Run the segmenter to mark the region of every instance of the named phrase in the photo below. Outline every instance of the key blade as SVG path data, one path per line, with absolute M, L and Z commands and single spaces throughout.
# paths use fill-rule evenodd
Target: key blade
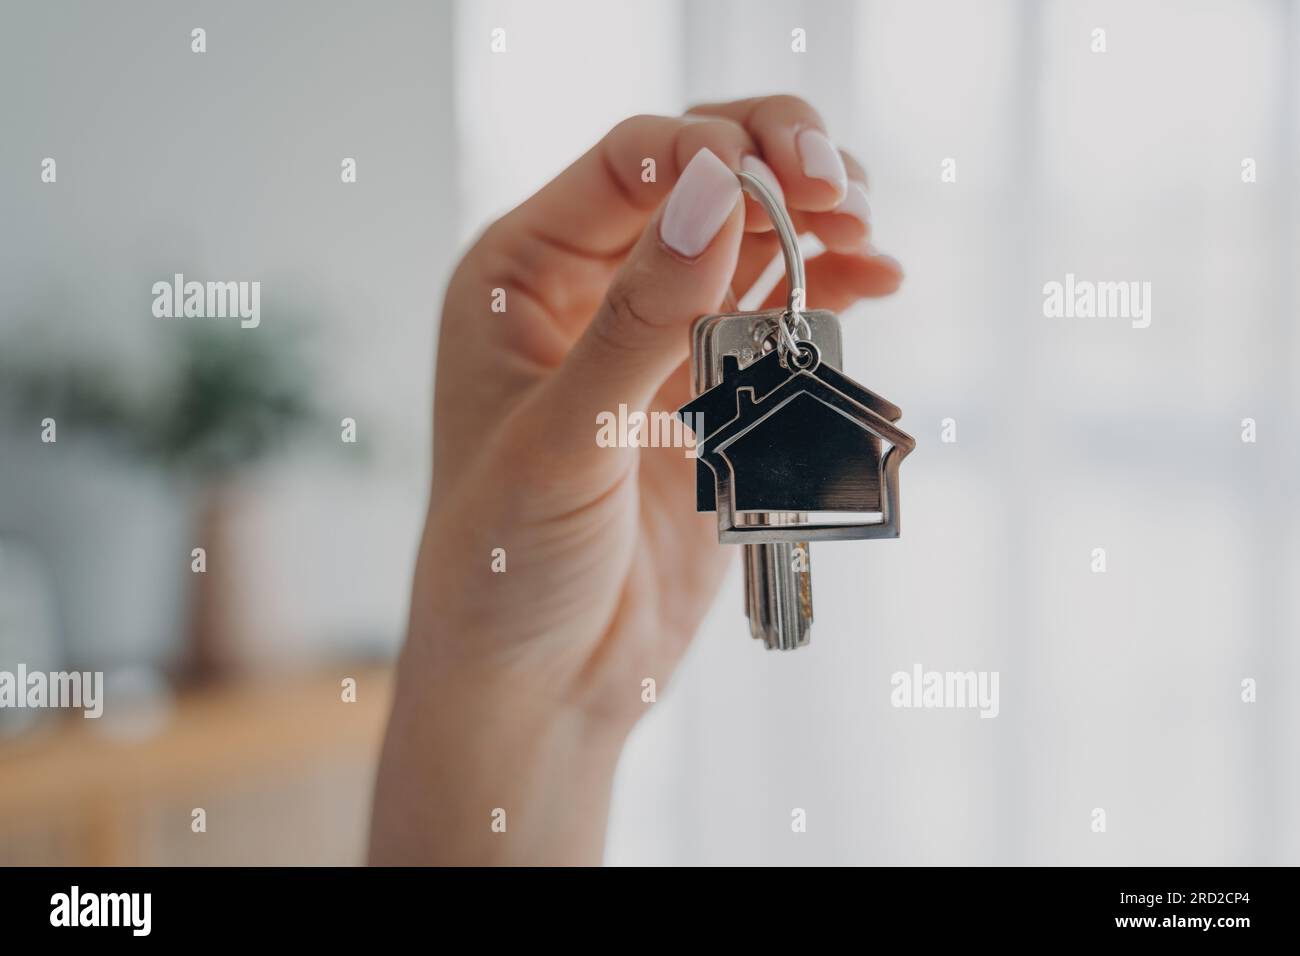
M 762 641 L 768 650 L 794 650 L 810 643 L 813 616 L 809 551 L 807 543 L 764 543 L 743 546 L 743 554 L 748 616 L 751 636 Z M 799 515 L 749 515 L 752 523 L 795 524 Z
M 745 585 L 745 606 L 752 636 L 770 650 L 793 650 L 809 644 L 813 617 L 809 548 L 807 543 L 780 542 L 742 545 L 742 569 Z M 734 354 L 742 367 L 762 356 L 764 342 L 782 310 L 758 313 L 734 313 L 701 317 L 692 328 L 692 391 L 696 396 L 722 381 L 722 357 Z M 842 345 L 838 317 L 827 311 L 805 312 L 810 337 L 825 359 L 835 365 L 841 364 Z M 803 514 L 752 514 L 738 515 L 739 521 L 756 524 L 796 524 L 807 520 Z M 802 550 L 796 562 L 796 548 Z

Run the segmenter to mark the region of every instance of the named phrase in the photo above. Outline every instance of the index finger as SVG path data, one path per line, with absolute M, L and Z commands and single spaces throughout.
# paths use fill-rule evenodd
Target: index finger
M 730 102 L 700 105 L 691 109 L 689 114 L 723 116 L 741 124 L 758 144 L 764 158 L 773 168 L 784 189 L 789 209 L 823 213 L 832 210 L 845 198 L 849 178 L 842 156 L 827 134 L 825 124 L 820 115 L 809 103 L 795 96 L 778 95 Z
M 724 117 L 672 117 L 641 115 L 620 122 L 603 139 L 505 218 L 502 225 L 517 224 L 565 250 L 594 258 L 620 257 L 631 248 L 692 157 L 702 149 L 708 149 L 731 169 L 751 168 L 756 160 L 773 183 L 776 179 L 758 157 L 758 146 L 740 124 Z M 762 217 L 751 216 L 756 228 L 767 228 Z

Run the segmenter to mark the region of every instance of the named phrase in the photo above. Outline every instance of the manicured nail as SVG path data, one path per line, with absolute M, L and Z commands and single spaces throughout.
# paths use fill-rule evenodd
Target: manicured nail
M 839 214 L 846 214 L 855 217 L 865 225 L 870 225 L 870 210 L 865 189 L 859 182 L 848 182 L 845 198 L 832 210 Z
M 755 176 L 763 182 L 780 202 L 784 205 L 784 194 L 781 186 L 772 169 L 762 160 L 755 156 L 747 155 L 741 159 L 741 169 Z
M 811 178 L 820 179 L 830 183 L 842 197 L 845 193 L 847 186 L 847 173 L 841 156 L 831 141 L 818 129 L 808 128 L 799 133 L 796 142 L 805 175 Z
M 703 252 L 713 240 L 735 207 L 741 186 L 734 173 L 708 149 L 701 149 L 689 162 L 671 193 L 662 217 L 659 230 L 661 241 L 676 253 L 686 258 L 694 258 Z

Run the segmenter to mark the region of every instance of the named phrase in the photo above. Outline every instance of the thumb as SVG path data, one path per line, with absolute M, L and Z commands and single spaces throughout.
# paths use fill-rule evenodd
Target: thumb
M 595 439 L 598 416 L 605 412 L 616 414 L 621 403 L 631 411 L 644 411 L 656 392 L 687 355 L 689 322 L 718 308 L 729 287 L 737 261 L 744 220 L 740 186 L 735 173 L 708 149 L 700 149 L 688 163 L 658 215 L 652 219 L 611 284 L 596 315 L 545 387 L 540 409 L 548 418 L 553 449 L 580 467 L 590 468 L 594 457 L 618 468 L 612 449 L 599 447 Z

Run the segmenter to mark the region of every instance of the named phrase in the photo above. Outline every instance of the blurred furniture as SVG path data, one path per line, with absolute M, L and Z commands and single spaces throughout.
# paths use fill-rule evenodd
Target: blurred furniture
M 58 669 L 61 665 L 61 650 L 57 638 L 58 630 L 54 599 L 47 567 L 36 553 L 20 542 L 0 533 L 0 670 L 14 671 L 20 661 L 33 670 Z M 23 732 L 47 715 L 42 711 L 0 707 L 0 739 Z
M 363 863 L 373 777 L 389 703 L 389 671 L 340 667 L 330 673 L 266 683 L 242 683 L 180 697 L 160 731 L 142 740 L 116 740 L 77 714 L 0 745 L 0 865 L 342 865 Z M 341 681 L 347 676 L 357 679 L 356 703 L 343 702 Z M 192 832 L 193 808 L 206 810 L 206 832 Z

